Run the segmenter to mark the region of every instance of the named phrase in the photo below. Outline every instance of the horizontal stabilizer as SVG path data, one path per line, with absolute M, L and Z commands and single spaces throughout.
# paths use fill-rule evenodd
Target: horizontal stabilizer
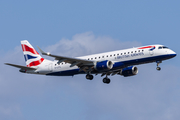
M 23 66 L 14 64 L 6 63 L 4 64 L 8 65 L 19 68 L 26 70 L 36 70 L 36 68 L 34 68 Z

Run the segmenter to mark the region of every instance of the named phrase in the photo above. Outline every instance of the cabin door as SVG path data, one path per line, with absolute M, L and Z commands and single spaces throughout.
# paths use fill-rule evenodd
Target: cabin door
M 152 55 L 154 54 L 154 51 L 149 51 L 149 54 Z
M 54 71 L 53 70 L 53 64 L 51 62 L 48 67 L 50 72 Z

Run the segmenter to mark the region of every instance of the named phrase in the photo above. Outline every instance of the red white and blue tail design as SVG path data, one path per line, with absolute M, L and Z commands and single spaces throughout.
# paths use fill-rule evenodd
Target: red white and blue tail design
M 26 63 L 27 67 L 31 67 L 40 65 L 44 60 L 44 58 L 42 58 L 39 54 L 32 46 L 27 40 L 23 40 L 22 42 L 21 40 L 22 51 L 23 49 L 24 56 Z

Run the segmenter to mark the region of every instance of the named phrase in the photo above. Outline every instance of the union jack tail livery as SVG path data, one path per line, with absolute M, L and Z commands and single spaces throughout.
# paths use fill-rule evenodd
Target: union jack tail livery
M 39 54 L 32 46 L 27 40 L 23 40 L 22 42 L 21 40 L 22 51 L 23 49 L 24 56 L 26 63 L 27 67 L 31 67 L 40 65 L 44 60 L 44 58 L 42 58 Z

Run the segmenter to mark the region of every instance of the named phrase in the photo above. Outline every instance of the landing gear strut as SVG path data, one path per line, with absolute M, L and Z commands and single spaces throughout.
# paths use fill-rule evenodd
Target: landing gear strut
M 156 68 L 159 72 L 161 69 L 161 67 L 159 67 L 160 63 L 162 63 L 162 61 L 158 61 L 156 62 L 157 64 L 157 68 Z
M 91 80 L 94 78 L 93 75 L 87 74 L 86 77 L 86 79 Z
M 107 77 L 106 76 L 103 80 L 103 83 L 109 84 L 110 83 L 110 79 Z

